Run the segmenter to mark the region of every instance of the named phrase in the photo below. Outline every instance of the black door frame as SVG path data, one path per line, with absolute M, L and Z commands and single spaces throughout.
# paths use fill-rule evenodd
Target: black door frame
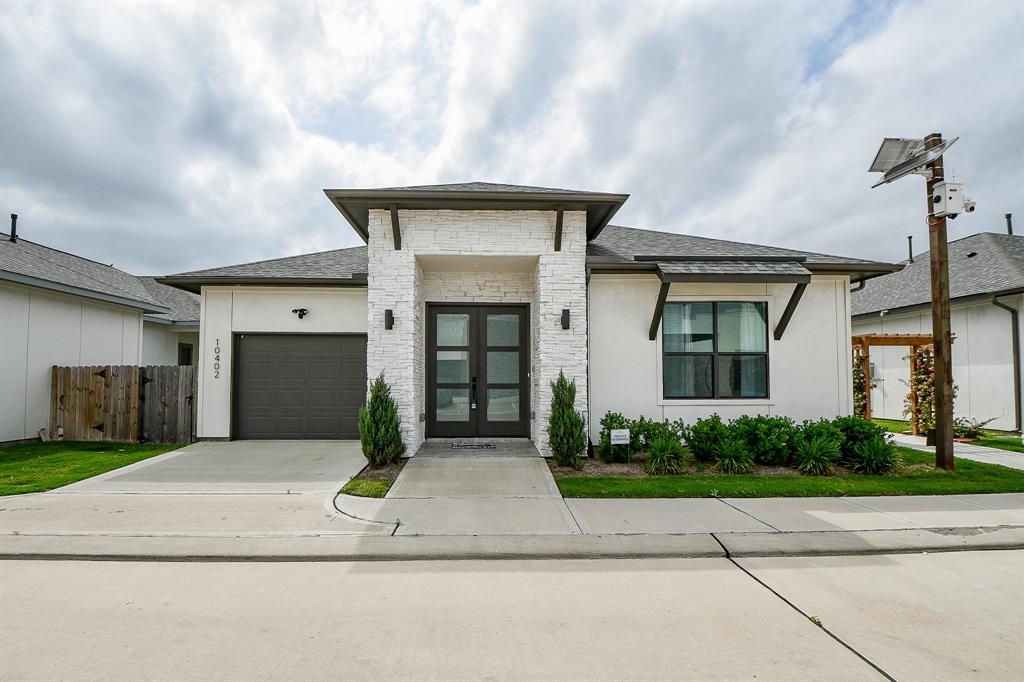
M 425 379 L 426 387 L 426 436 L 463 438 L 486 437 L 529 437 L 530 418 L 530 303 L 497 303 L 477 302 L 465 303 L 427 302 L 426 307 Z M 470 390 L 470 400 L 473 401 L 475 388 L 476 408 L 470 410 L 469 422 L 437 422 L 436 417 L 436 396 L 437 388 L 435 360 L 438 348 L 436 341 L 436 313 L 470 311 L 470 324 L 468 346 L 470 357 L 470 382 L 464 385 Z M 518 351 L 520 355 L 518 388 L 520 392 L 519 420 L 514 422 L 490 422 L 486 420 L 487 408 L 486 355 L 487 350 L 485 322 L 487 313 L 513 309 L 520 314 Z M 511 384 L 497 384 L 497 387 L 511 387 Z

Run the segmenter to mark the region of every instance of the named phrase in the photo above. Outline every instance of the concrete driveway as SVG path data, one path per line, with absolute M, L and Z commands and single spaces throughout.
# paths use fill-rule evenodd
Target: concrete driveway
M 200 442 L 160 456 L 61 488 L 56 493 L 169 493 L 326 493 L 336 491 L 339 486 L 357 473 L 367 464 L 356 441 L 234 441 L 230 442 Z
M 390 534 L 392 527 L 351 518 L 338 513 L 332 502 L 338 488 L 366 464 L 356 441 L 239 441 L 199 443 L 49 492 L 0 498 L 0 534 L 31 534 L 51 536 L 94 535 L 142 537 L 184 535 L 200 537 L 256 537 Z

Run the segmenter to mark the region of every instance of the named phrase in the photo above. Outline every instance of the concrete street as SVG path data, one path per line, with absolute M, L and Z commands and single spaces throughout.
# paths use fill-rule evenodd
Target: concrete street
M 1019 634 L 1024 630 L 1024 551 L 991 551 L 890 556 L 746 559 L 739 562 L 802 610 L 803 615 L 726 559 L 460 562 L 300 563 L 0 562 L 0 678 L 127 679 L 212 678 L 249 679 L 699 679 L 838 680 L 885 679 L 878 671 L 809 620 L 810 616 L 884 671 L 900 680 L 1019 680 L 1024 673 L 1024 652 Z

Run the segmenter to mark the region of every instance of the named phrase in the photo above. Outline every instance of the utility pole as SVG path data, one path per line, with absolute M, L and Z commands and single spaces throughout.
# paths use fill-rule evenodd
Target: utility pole
M 929 234 L 929 249 L 932 302 L 932 328 L 934 356 L 934 395 L 936 466 L 948 470 L 954 470 L 953 441 L 953 412 L 950 307 L 947 230 L 946 217 L 934 217 L 933 187 L 944 180 L 943 158 L 940 156 L 928 164 L 931 174 L 927 181 L 927 219 Z M 930 149 L 943 143 L 941 133 L 933 133 L 924 138 L 924 150 Z

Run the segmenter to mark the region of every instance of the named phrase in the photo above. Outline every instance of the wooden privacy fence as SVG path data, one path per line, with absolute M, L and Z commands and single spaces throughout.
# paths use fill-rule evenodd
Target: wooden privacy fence
M 54 366 L 52 370 L 50 436 L 67 440 L 135 442 L 190 442 L 195 439 L 196 391 L 197 369 L 192 366 L 114 366 L 62 367 Z

